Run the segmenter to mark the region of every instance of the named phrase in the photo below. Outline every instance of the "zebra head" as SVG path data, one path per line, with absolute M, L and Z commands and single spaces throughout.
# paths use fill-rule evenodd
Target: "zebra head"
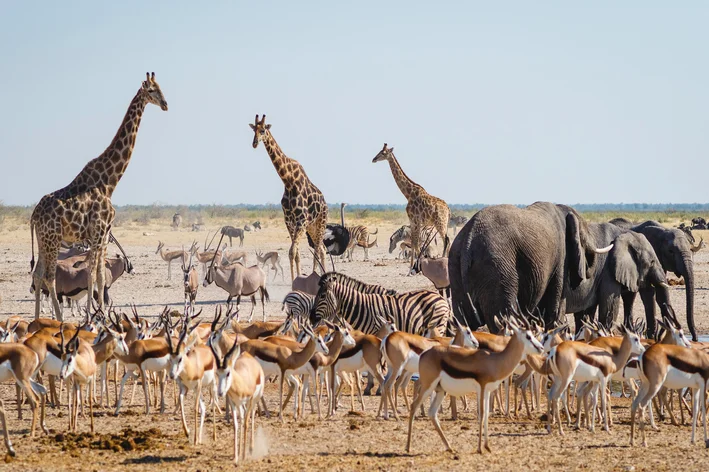
M 330 320 L 334 319 L 337 309 L 337 300 L 334 292 L 332 288 L 332 282 L 325 278 L 323 278 L 320 283 L 320 287 L 314 301 L 310 319 L 316 323 L 322 320 Z

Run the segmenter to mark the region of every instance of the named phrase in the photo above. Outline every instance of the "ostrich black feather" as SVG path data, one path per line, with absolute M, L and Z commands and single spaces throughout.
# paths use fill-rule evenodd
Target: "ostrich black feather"
M 342 255 L 345 251 L 350 241 L 350 234 L 348 229 L 341 225 L 337 224 L 327 224 L 324 236 L 323 241 L 327 254 L 334 256 Z M 309 246 L 314 249 L 315 246 L 309 234 L 306 233 Z

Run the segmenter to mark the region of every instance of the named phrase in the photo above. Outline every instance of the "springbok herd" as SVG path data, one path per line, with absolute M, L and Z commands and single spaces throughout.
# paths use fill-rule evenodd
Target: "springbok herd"
M 288 251 L 292 285 L 282 304 L 286 320 L 266 322 L 267 272 L 285 279 L 278 251 L 256 254 L 256 265 L 248 265 L 242 228 L 223 226 L 218 244 L 168 250 L 160 240 L 155 253 L 168 264 L 167 275 L 171 279 L 171 262 L 181 262 L 184 285 L 184 309 L 139 314 L 138 306 L 128 311 L 112 301 L 107 291 L 123 272 L 132 272 L 132 265 L 111 232 L 115 214 L 110 198 L 128 165 L 143 112 L 149 102 L 167 111 L 167 102 L 152 73 L 140 86 L 116 135 L 106 151 L 88 163 L 69 185 L 41 198 L 30 218 L 35 316 L 32 323 L 14 315 L 0 323 L 0 380 L 15 382 L 18 416 L 27 404 L 33 414 L 29 437 L 35 438 L 37 424 L 46 433 L 45 406 L 68 407 L 68 418 L 51 426 L 58 429 L 101 431 L 104 418 L 93 409 L 124 416 L 124 389 L 142 385 L 146 416 L 154 405 L 164 414 L 171 385 L 184 436 L 197 448 L 202 444 L 207 410 L 212 407 L 212 441 L 217 439 L 221 415 L 233 427 L 235 463 L 253 453 L 256 427 L 263 418 L 275 413 L 282 424 L 290 401 L 293 422 L 316 413 L 319 421 L 344 415 L 341 394 L 350 390 L 350 410 L 355 410 L 355 390 L 363 411 L 362 383 L 370 395 L 376 384 L 380 398 L 376 417 L 401 419 L 400 397 L 408 420 L 405 444 L 385 443 L 393 451 L 418 451 L 421 437 L 436 431 L 447 451 L 454 451 L 438 419 L 445 402 L 456 421 L 460 402 L 466 411 L 474 394 L 478 423 L 477 452 L 490 451 L 489 416 L 541 415 L 548 434 L 564 435 L 564 427 L 610 430 L 613 423 L 612 392 L 628 390 L 632 400 L 628 441 L 635 445 L 636 421 L 643 446 L 647 444 L 645 424 L 657 429 L 656 417 L 684 423 L 685 410 L 691 414 L 691 443 L 701 426 L 707 447 L 706 395 L 709 378 L 709 344 L 688 340 L 668 300 L 661 301 L 661 329 L 649 340 L 643 335 L 655 332 L 653 308 L 646 321 L 633 320 L 628 306 L 623 324 L 593 322 L 597 302 L 577 310 L 587 314 L 574 329 L 564 323 L 565 277 L 570 274 L 574 288 L 589 278 L 594 262 L 617 254 L 627 234 L 601 245 L 593 242 L 586 223 L 569 206 L 542 204 L 527 212 L 541 214 L 540 206 L 553 212 L 562 232 L 535 244 L 549 248 L 559 238 L 561 250 L 550 249 L 548 258 L 562 258 L 534 297 L 523 288 L 508 289 L 523 279 L 526 252 L 509 268 L 500 263 L 499 297 L 486 297 L 485 271 L 501 261 L 506 242 L 481 253 L 475 245 L 461 246 L 480 237 L 473 229 L 482 227 L 492 239 L 500 231 L 476 216 L 463 227 L 452 247 L 459 259 L 424 257 L 438 236 L 447 257 L 450 246 L 447 228 L 465 224 L 465 218 L 451 215 L 446 202 L 429 194 L 405 174 L 387 143 L 372 161 L 386 161 L 406 201 L 410 226 L 398 229 L 390 239 L 390 254 L 398 247 L 410 263 L 409 274 L 424 273 L 438 290 L 409 290 L 367 283 L 327 267 L 326 254 L 350 258 L 355 246 L 364 248 L 365 261 L 376 241 L 365 226 L 345 226 L 343 203 L 340 225 L 329 223 L 326 200 L 298 162 L 286 156 L 271 134 L 271 125 L 257 115 L 252 125 L 254 149 L 262 142 L 286 189 L 281 202 L 291 245 Z M 197 310 L 197 288 L 214 283 L 226 292 L 226 303 Z M 462 261 L 474 269 L 467 273 L 480 290 L 456 291 L 447 269 Z M 88 298 L 81 323 L 64 322 L 60 300 Z M 299 242 L 305 236 L 313 250 L 313 274 L 301 275 Z M 618 287 L 616 299 L 648 289 L 643 275 Z M 655 289 L 670 290 L 656 256 L 651 255 Z M 9 455 L 15 454 L 8 432 L 4 403 L 0 400 L 0 418 Z M 81 260 L 71 259 L 61 247 L 78 243 L 87 249 Z M 248 323 L 240 320 L 240 297 L 252 298 Z M 470 330 L 479 307 L 489 331 Z M 278 400 L 267 401 L 264 391 L 271 380 L 278 384 Z M 106 253 L 110 238 L 123 253 L 110 263 Z M 42 292 L 47 295 L 53 318 L 40 317 Z M 261 298 L 263 321 L 252 322 L 257 293 Z M 414 424 L 418 414 L 431 418 L 433 429 Z M 109 400 L 109 371 L 113 371 L 115 404 Z M 184 411 L 187 397 L 195 399 L 189 422 Z M 495 215 L 500 220 L 518 210 L 506 207 Z M 641 250 L 627 253 L 627 264 L 641 257 Z M 693 339 L 695 334 L 688 298 L 687 318 Z M 534 275 L 552 265 L 544 263 L 530 268 Z M 183 217 L 175 215 L 171 226 L 178 230 Z M 495 314 L 488 307 L 500 305 L 505 309 Z M 642 234 L 634 239 L 649 245 Z M 617 433 L 608 440 L 619 443 Z

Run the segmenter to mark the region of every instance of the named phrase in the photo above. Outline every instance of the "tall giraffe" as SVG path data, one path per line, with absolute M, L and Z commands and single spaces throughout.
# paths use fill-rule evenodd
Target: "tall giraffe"
M 445 201 L 427 193 L 423 187 L 410 179 L 404 172 L 393 153 L 393 148 L 388 148 L 386 142 L 382 149 L 374 158 L 372 162 L 388 161 L 394 178 L 400 190 L 407 200 L 406 211 L 410 221 L 412 250 L 411 255 L 411 268 L 420 250 L 420 239 L 425 228 L 432 226 L 437 230 L 444 242 L 443 254 L 446 255 L 449 244 L 449 239 L 446 233 L 450 215 L 450 210 Z
M 322 193 L 310 180 L 299 162 L 286 156 L 273 137 L 270 131 L 271 125 L 265 123 L 265 114 L 260 121 L 257 114 L 254 123 L 249 125 L 254 132 L 253 148 L 257 148 L 259 142 L 263 142 L 274 166 L 285 186 L 284 192 L 281 202 L 284 214 L 285 223 L 292 242 L 289 252 L 291 279 L 300 274 L 300 265 L 299 242 L 306 231 L 316 246 L 314 254 L 313 273 L 319 265 L 324 267 L 325 259 L 325 249 L 323 241 L 328 215 L 328 208 Z
M 58 252 L 62 241 L 70 243 L 84 241 L 89 245 L 88 266 L 92 268 L 88 273 L 88 307 L 91 308 L 94 273 L 96 273 L 97 294 L 103 294 L 105 271 L 103 267 L 110 228 L 116 213 L 111 203 L 111 196 L 127 167 L 131 157 L 142 116 L 147 103 L 152 103 L 167 111 L 168 106 L 153 73 L 146 73 L 146 79 L 129 105 L 128 110 L 114 138 L 103 153 L 89 162 L 68 186 L 44 196 L 33 210 L 30 223 L 32 239 L 32 266 L 35 288 L 46 284 L 59 321 L 63 320 L 62 312 L 56 296 L 55 278 Z M 35 319 L 39 317 L 41 289 L 36 289 L 35 294 Z M 38 247 L 38 257 L 36 267 L 34 257 L 34 237 L 36 232 Z M 103 297 L 99 295 L 99 305 L 103 307 Z

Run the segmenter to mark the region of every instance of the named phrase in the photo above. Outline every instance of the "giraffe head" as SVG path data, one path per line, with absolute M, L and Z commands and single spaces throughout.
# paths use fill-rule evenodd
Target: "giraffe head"
M 379 162 L 385 160 L 389 160 L 392 156 L 393 158 L 393 152 L 394 148 L 393 147 L 389 148 L 387 147 L 387 143 L 384 143 L 384 145 L 381 151 L 376 155 L 372 161 L 374 163 Z
M 271 127 L 271 125 L 265 123 L 265 113 L 259 122 L 259 117 L 258 113 L 255 117 L 255 121 L 254 124 L 248 124 L 254 132 L 254 137 L 252 145 L 254 149 L 257 148 L 259 141 L 263 141 L 268 131 Z
M 142 91 L 148 102 L 158 106 L 164 111 L 168 111 L 168 105 L 158 84 L 156 81 L 154 72 L 150 73 L 146 73 L 146 81 L 143 82 L 142 87 Z

